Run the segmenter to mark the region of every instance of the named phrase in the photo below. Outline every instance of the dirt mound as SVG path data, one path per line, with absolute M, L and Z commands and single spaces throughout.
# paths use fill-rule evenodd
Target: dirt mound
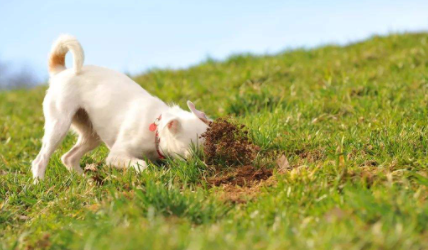
M 220 173 L 220 175 L 212 177 L 208 179 L 208 183 L 212 186 L 218 186 L 226 184 L 229 185 L 236 185 L 242 187 L 248 187 L 252 186 L 256 183 L 267 179 L 272 176 L 273 171 L 271 169 L 267 169 L 263 168 L 257 169 L 254 167 L 250 165 L 238 168 L 234 171 L 227 173 Z
M 201 136 L 205 139 L 204 148 L 204 160 L 207 165 L 210 165 L 216 169 L 214 176 L 207 178 L 208 187 L 222 187 L 218 194 L 221 200 L 234 203 L 245 203 L 254 198 L 260 193 L 260 187 L 269 185 L 273 173 L 272 169 L 263 168 L 257 168 L 252 165 L 256 157 L 260 150 L 260 148 L 252 143 L 248 136 L 248 131 L 244 125 L 238 124 L 230 121 L 225 118 L 219 118 L 209 124 L 208 130 Z
M 225 166 L 250 165 L 254 160 L 259 150 L 259 147 L 253 144 L 248 137 L 248 130 L 246 130 L 245 126 L 236 124 L 229 121 L 224 118 L 221 118 L 209 123 L 209 127 L 206 132 L 201 135 L 205 140 L 204 144 L 205 162 L 210 165 Z

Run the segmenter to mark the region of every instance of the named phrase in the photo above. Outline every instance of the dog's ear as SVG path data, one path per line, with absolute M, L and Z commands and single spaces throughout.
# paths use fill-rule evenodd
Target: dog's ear
M 175 134 L 179 131 L 181 126 L 180 121 L 176 118 L 172 118 L 174 119 L 169 120 L 166 126 L 169 130 L 171 133 Z
M 164 121 L 165 123 L 164 128 L 167 128 L 171 133 L 176 134 L 181 128 L 181 124 L 179 119 L 177 118 L 179 117 L 174 116 L 170 115 L 172 116 L 167 116 L 161 119 L 165 119 Z
M 202 121 L 207 124 L 208 124 L 210 120 L 209 119 L 204 112 L 200 111 L 196 109 L 194 104 L 190 101 L 187 101 L 187 104 L 191 112 L 195 115 Z

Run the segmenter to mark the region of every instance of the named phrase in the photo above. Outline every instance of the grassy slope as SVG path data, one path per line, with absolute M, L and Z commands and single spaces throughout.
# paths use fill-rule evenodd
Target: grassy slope
M 43 122 L 41 106 L 45 88 L 0 93 L 0 248 L 50 246 L 54 248 L 102 249 L 221 249 L 221 245 L 233 249 L 276 249 L 288 247 L 295 249 L 364 249 L 394 248 L 413 249 L 428 248 L 428 181 L 426 177 L 428 162 L 427 150 L 428 54 L 428 34 L 407 34 L 372 38 L 367 41 L 344 47 L 329 46 L 311 50 L 296 50 L 273 56 L 235 56 L 224 62 L 207 62 L 187 70 L 173 71 L 154 71 L 136 78 L 140 84 L 152 93 L 169 102 L 176 101 L 184 108 L 186 99 L 194 100 L 198 107 L 215 117 L 230 115 L 250 127 L 254 140 L 264 149 L 286 154 L 294 170 L 282 175 L 276 175 L 277 185 L 263 189 L 258 198 L 245 204 L 235 205 L 220 201 L 221 189 L 206 189 L 204 179 L 208 172 L 198 159 L 186 163 L 178 161 L 170 162 L 165 166 L 152 166 L 140 176 L 131 171 L 122 172 L 105 168 L 101 170 L 107 177 L 104 186 L 95 186 L 83 177 L 69 174 L 60 163 L 60 156 L 70 148 L 76 138 L 70 135 L 50 161 L 46 181 L 35 186 L 30 183 L 30 164 L 40 146 Z M 83 158 L 82 164 L 102 162 L 107 153 L 106 148 L 101 148 Z

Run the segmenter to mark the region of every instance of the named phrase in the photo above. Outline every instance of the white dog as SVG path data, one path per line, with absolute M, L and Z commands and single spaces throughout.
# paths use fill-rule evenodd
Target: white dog
M 139 171 L 147 167 L 147 163 L 143 159 L 155 160 L 169 156 L 173 157 L 180 156 L 188 157 L 191 153 L 191 144 L 201 144 L 199 137 L 208 127 L 208 118 L 203 112 L 196 110 L 194 104 L 188 101 L 188 106 L 191 112 L 185 111 L 176 106 L 170 107 L 158 98 L 153 96 L 124 74 L 104 68 L 95 66 L 83 66 L 84 56 L 83 50 L 80 44 L 74 37 L 67 35 L 61 35 L 53 45 L 49 59 L 50 85 L 43 103 L 43 108 L 45 119 L 45 131 L 42 148 L 32 164 L 33 177 L 42 180 L 50 157 L 72 126 L 79 136 L 76 145 L 60 159 L 67 168 L 83 174 L 79 162 L 82 156 L 104 142 L 110 150 L 106 163 L 117 168 L 124 168 L 131 166 Z M 68 51 L 73 54 L 73 69 L 65 69 L 65 56 Z

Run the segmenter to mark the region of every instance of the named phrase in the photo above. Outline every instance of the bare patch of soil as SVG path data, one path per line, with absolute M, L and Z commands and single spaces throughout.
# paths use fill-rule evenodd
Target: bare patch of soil
M 31 245 L 27 245 L 26 249 L 28 250 L 39 249 L 47 249 L 51 246 L 50 235 L 51 234 L 44 234 L 43 237 L 38 240 L 38 241 Z
M 225 202 L 229 202 L 235 204 L 244 204 L 254 199 L 260 192 L 260 186 L 248 187 L 243 187 L 228 185 L 224 185 L 222 191 L 219 196 L 220 200 L 221 200 Z
M 275 185 L 276 181 L 274 177 L 272 175 L 267 179 L 251 182 L 243 186 L 235 185 L 227 183 L 221 184 L 218 186 L 222 190 L 218 193 L 220 200 L 225 202 L 229 202 L 235 204 L 244 204 L 256 198 L 261 192 L 264 187 L 269 187 Z
M 207 181 L 210 187 L 221 187 L 222 190 L 219 194 L 219 198 L 224 201 L 239 204 L 245 203 L 255 198 L 260 192 L 262 187 L 274 185 L 275 181 L 272 177 L 273 172 L 272 169 L 260 168 L 258 169 L 250 165 L 239 167 L 227 172 L 223 171 L 219 171 L 216 175 L 208 179 Z
M 259 182 L 266 180 L 271 177 L 273 172 L 271 169 L 267 169 L 263 168 L 257 169 L 254 166 L 249 165 L 238 168 L 231 172 L 217 176 L 212 177 L 208 179 L 208 183 L 212 186 L 219 186 L 223 184 L 236 185 L 242 187 L 250 187 Z

